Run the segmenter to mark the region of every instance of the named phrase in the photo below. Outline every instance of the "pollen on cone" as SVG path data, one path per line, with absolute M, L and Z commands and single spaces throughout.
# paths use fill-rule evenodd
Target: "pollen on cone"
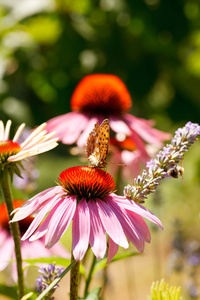
M 21 148 L 19 144 L 16 142 L 11 141 L 13 140 L 10 140 L 6 141 L 0 141 L 0 152 L 1 162 L 7 161 L 6 160 L 9 156 L 17 154 L 19 151 L 20 153 Z
M 111 175 L 103 170 L 98 168 L 76 166 L 78 167 L 74 167 L 64 170 L 66 171 L 61 172 L 59 180 L 60 180 L 62 186 L 66 191 L 68 195 L 76 195 L 80 197 L 80 198 L 93 199 L 97 198 L 101 199 L 105 197 L 111 193 L 115 190 L 115 183 Z

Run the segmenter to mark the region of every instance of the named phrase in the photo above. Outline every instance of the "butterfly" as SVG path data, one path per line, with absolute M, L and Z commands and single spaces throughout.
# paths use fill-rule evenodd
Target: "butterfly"
M 106 159 L 108 152 L 108 151 L 110 132 L 109 120 L 105 119 L 100 126 L 98 122 L 97 122 L 94 127 L 94 128 L 90 133 L 86 143 L 86 151 L 87 157 L 90 162 L 92 166 L 96 167 L 103 168 L 107 165 Z

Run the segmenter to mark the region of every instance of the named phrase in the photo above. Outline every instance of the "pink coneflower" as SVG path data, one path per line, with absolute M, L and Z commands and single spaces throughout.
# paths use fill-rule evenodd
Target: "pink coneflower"
M 149 121 L 135 117 L 127 112 L 131 107 L 132 104 L 130 95 L 124 83 L 116 75 L 100 74 L 86 75 L 79 83 L 75 89 L 71 99 L 71 106 L 72 112 L 56 117 L 48 121 L 47 130 L 50 131 L 56 131 L 56 134 L 64 144 L 70 144 L 77 142 L 77 146 L 84 146 L 87 137 L 98 120 L 100 125 L 105 118 L 109 118 L 110 127 L 114 132 L 124 134 L 132 139 L 143 156 L 149 157 L 145 149 L 145 142 L 160 147 L 162 146 L 162 141 L 171 138 L 170 134 L 151 128 L 155 123 L 151 120 Z
M 58 145 L 57 142 L 58 138 L 51 138 L 55 135 L 55 131 L 49 134 L 48 135 L 46 130 L 44 130 L 47 124 L 45 122 L 34 130 L 32 132 L 22 143 L 17 143 L 20 137 L 25 126 L 24 123 L 20 125 L 13 139 L 11 141 L 9 138 L 11 123 L 9 119 L 4 129 L 4 125 L 2 121 L 0 121 L 0 155 L 1 165 L 20 161 L 27 157 L 42 153 L 50 150 L 54 148 Z
M 45 245 L 49 248 L 53 246 L 62 236 L 72 221 L 72 249 L 75 260 L 80 261 L 84 256 L 90 244 L 90 246 L 95 256 L 99 259 L 104 257 L 107 247 L 107 243 L 106 232 L 109 238 L 108 262 L 114 257 L 118 250 L 118 247 L 128 248 L 129 245 L 128 240 L 133 243 L 140 252 L 144 251 L 145 242 L 150 242 L 150 233 L 147 225 L 142 217 L 144 217 L 162 228 L 162 224 L 158 218 L 141 205 L 125 198 L 114 193 L 115 189 L 115 184 L 113 179 L 110 174 L 101 169 L 84 166 L 78 166 L 67 169 L 61 173 L 59 179 L 60 183 L 59 186 L 50 188 L 40 193 L 29 200 L 21 207 L 17 209 L 12 222 L 24 219 L 34 213 L 36 217 L 22 238 L 22 240 L 28 240 L 33 241 L 45 235 Z
M 14 242 L 12 236 L 10 232 L 8 215 L 5 203 L 0 205 L 0 258 L 1 256 L 0 263 L 0 271 L 4 270 L 9 264 L 11 260 L 15 260 Z M 45 248 L 44 243 L 44 239 L 43 237 L 31 243 L 27 240 L 21 242 L 21 246 L 22 256 L 23 259 L 30 259 L 46 257 L 57 256 L 62 257 L 69 258 L 69 254 L 60 243 L 56 244 L 55 246 L 50 249 Z M 23 235 L 34 219 L 31 216 L 19 222 L 20 231 L 21 235 Z M 12 276 L 15 281 L 17 280 L 16 264 L 12 262 Z M 19 200 L 14 200 L 14 208 L 21 206 L 25 201 Z M 27 263 L 23 263 L 24 265 Z
M 141 168 L 144 168 L 147 162 L 146 154 L 145 156 L 144 156 L 130 137 L 126 137 L 122 139 L 119 138 L 119 139 L 111 137 L 110 140 L 110 154 L 111 152 L 110 159 L 109 170 L 112 176 L 114 177 L 118 174 L 119 168 L 121 168 L 121 173 L 122 171 L 121 178 L 122 178 L 129 181 L 129 184 L 131 179 L 133 180 L 135 176 L 136 176 L 141 173 Z M 146 145 L 146 150 L 149 155 L 150 156 L 152 155 L 151 154 L 149 150 Z M 122 165 L 125 165 L 125 167 L 119 167 Z

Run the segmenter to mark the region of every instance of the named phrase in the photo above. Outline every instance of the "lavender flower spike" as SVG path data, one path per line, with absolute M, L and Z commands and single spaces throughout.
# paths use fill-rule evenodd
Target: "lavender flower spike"
M 188 122 L 183 128 L 179 128 L 175 133 L 175 136 L 171 139 L 171 144 L 167 144 L 157 155 L 155 159 L 151 159 L 147 164 L 147 171 L 143 169 L 142 175 L 137 176 L 134 180 L 134 186 L 129 185 L 125 186 L 124 190 L 124 194 L 127 198 L 135 201 L 139 203 L 143 203 L 145 199 L 147 199 L 148 194 L 154 192 L 159 184 L 160 180 L 168 176 L 176 178 L 182 173 L 182 168 L 176 164 L 180 163 L 183 159 L 184 153 L 188 151 L 189 147 L 197 140 L 197 137 L 200 133 L 200 126 L 196 123 Z
M 41 267 L 38 271 L 41 275 L 37 278 L 36 283 L 38 287 L 37 286 L 37 291 L 40 295 L 56 278 L 57 278 L 60 276 L 64 269 L 65 268 L 60 268 L 55 266 L 55 262 L 54 264 L 50 264 L 46 267 Z M 46 300 L 53 300 L 54 298 L 52 295 L 57 287 L 58 287 L 58 285 L 57 283 L 45 297 Z

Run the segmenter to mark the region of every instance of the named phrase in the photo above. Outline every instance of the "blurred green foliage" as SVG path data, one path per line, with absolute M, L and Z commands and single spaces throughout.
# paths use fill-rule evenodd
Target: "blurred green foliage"
M 158 129 L 171 131 L 179 125 L 183 125 L 187 121 L 200 122 L 200 30 L 200 6 L 198 0 L 173 1 L 159 0 L 102 0 L 98 1 L 86 0 L 56 0 L 36 1 L 30 0 L 17 2 L 13 0 L 0 0 L 0 7 L 0 118 L 6 121 L 9 117 L 18 125 L 22 120 L 31 126 L 36 125 L 58 115 L 70 111 L 70 98 L 75 87 L 81 78 L 87 74 L 94 73 L 110 73 L 118 75 L 126 84 L 131 94 L 133 101 L 132 113 L 140 117 L 156 119 Z
M 156 120 L 156 128 L 173 133 L 179 127 L 190 121 L 200 123 L 200 0 L 65 0 L 0 0 L 0 118 L 5 122 L 11 118 L 13 122 L 13 128 L 24 122 L 29 126 L 33 127 L 56 116 L 70 111 L 70 98 L 75 87 L 83 76 L 93 73 L 106 73 L 118 75 L 128 87 L 133 101 L 131 113 L 139 117 Z M 200 161 L 199 150 L 200 142 L 186 154 L 184 165 L 186 171 L 184 175 L 185 185 L 180 180 L 170 179 L 161 185 L 158 204 L 150 200 L 144 204 L 162 219 L 165 229 L 164 235 L 166 249 L 173 248 L 172 242 L 176 231 L 175 218 L 182 219 L 182 229 L 186 239 L 199 239 L 199 197 Z M 38 183 L 38 192 L 45 188 L 54 186 L 60 172 L 65 168 L 84 163 L 66 155 L 68 147 L 60 144 L 54 151 L 42 154 L 42 158 L 38 158 L 39 162 L 40 176 Z M 22 192 L 14 190 L 14 196 L 20 198 Z M 155 255 L 159 256 L 158 249 Z

